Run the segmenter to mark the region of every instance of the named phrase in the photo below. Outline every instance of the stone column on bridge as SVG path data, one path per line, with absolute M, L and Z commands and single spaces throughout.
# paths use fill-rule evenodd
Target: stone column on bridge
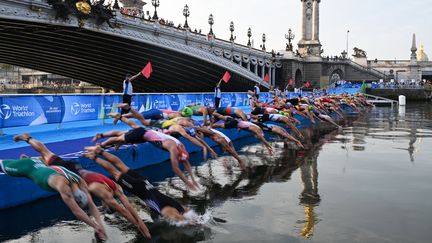
M 302 4 L 302 21 L 301 19 L 302 27 L 302 36 L 301 34 L 302 38 L 300 39 L 305 40 L 306 38 L 306 0 L 301 0 Z
M 417 53 L 416 40 L 416 36 L 414 32 L 412 39 L 411 55 L 411 59 L 410 57 L 411 63 L 413 63 L 417 62 L 417 56 L 416 51 Z
M 252 71 L 250 69 L 250 60 L 247 64 L 247 67 L 248 71 Z
M 319 41 L 319 6 L 320 0 L 314 0 L 313 5 L 313 34 L 312 39 L 316 41 Z
M 262 71 L 261 78 L 263 80 L 265 76 L 265 62 L 262 67 Z
M 258 75 L 258 70 L 259 64 L 258 63 L 254 65 L 254 71 L 255 75 L 259 76 Z
M 319 38 L 319 12 L 320 0 L 301 0 L 302 4 L 302 37 L 299 41 L 298 46 L 299 53 L 304 57 L 321 57 L 321 46 Z

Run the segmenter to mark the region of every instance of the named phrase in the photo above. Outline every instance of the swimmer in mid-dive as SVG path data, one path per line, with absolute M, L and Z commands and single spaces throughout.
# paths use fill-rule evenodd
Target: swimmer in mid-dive
M 192 172 L 192 168 L 189 161 L 189 155 L 184 145 L 177 139 L 169 135 L 146 128 L 140 126 L 128 118 L 122 118 L 122 121 L 129 125 L 132 129 L 128 131 L 114 131 L 103 133 L 97 133 L 93 140 L 94 142 L 105 137 L 110 137 L 99 145 L 104 148 L 114 145 L 129 144 L 137 144 L 149 142 L 155 146 L 165 150 L 169 152 L 172 168 L 175 173 L 191 190 L 195 190 L 199 187 Z M 181 170 L 179 167 L 179 162 L 183 163 L 191 178 L 190 182 L 185 174 Z
M 255 115 L 251 114 L 251 118 L 253 118 L 259 121 L 260 122 L 264 122 L 271 121 L 276 122 L 283 123 L 291 129 L 298 137 L 303 138 L 303 136 L 300 131 L 296 128 L 294 124 L 293 124 L 289 121 L 288 117 L 278 114 L 269 114 Z
M 244 121 L 248 121 L 248 119 L 245 113 L 240 108 L 232 107 L 220 107 L 215 111 L 218 113 L 222 115 L 226 115 L 231 116 L 235 118 L 239 118 Z
M 107 177 L 99 173 L 83 169 L 78 161 L 70 160 L 64 160 L 51 151 L 41 142 L 32 137 L 27 133 L 14 136 L 14 141 L 25 141 L 41 155 L 41 159 L 44 164 L 48 166 L 61 166 L 81 176 L 88 185 L 88 191 L 93 195 L 101 199 L 104 204 L 112 210 L 119 212 L 124 217 L 137 227 L 142 234 L 147 238 L 151 237 L 150 232 L 141 219 L 136 211 L 132 206 L 127 198 L 124 194 L 120 186 Z M 119 204 L 116 199 L 117 199 L 122 203 L 124 207 Z
M 182 116 L 185 117 L 189 117 L 193 115 L 196 116 L 201 116 L 203 117 L 203 121 L 202 126 L 204 126 L 208 125 L 208 123 L 207 116 L 211 116 L 214 110 L 213 108 L 207 107 L 198 104 L 192 103 L 194 104 L 190 104 L 182 109 Z
M 154 127 L 162 129 L 168 129 L 162 131 L 174 137 L 182 136 L 197 146 L 202 148 L 203 152 L 203 159 L 206 160 L 207 158 L 207 151 L 210 151 L 210 153 L 213 158 L 217 158 L 217 156 L 213 149 L 203 140 L 196 136 L 196 132 L 192 128 L 187 130 L 181 126 L 177 124 L 179 120 L 186 119 L 190 118 L 177 117 L 170 120 L 151 120 L 145 118 L 142 114 L 132 108 L 128 111 L 130 111 L 130 116 L 140 121 L 142 125 Z M 117 113 L 109 113 L 108 116 L 113 117 L 116 124 L 118 120 L 126 123 L 132 121 L 126 118 L 128 117 Z
M 224 121 L 224 123 L 220 123 L 214 124 L 213 123 L 212 128 L 224 128 L 229 129 L 236 128 L 240 129 L 247 130 L 255 134 L 255 135 L 263 144 L 268 150 L 271 155 L 273 151 L 273 150 L 271 146 L 265 138 L 262 129 L 255 124 L 245 121 L 239 121 L 231 117 L 227 116 L 223 116 L 219 114 L 215 113 L 213 113 L 213 115 L 216 119 Z
M 264 131 L 272 132 L 282 138 L 285 138 L 294 142 L 301 148 L 304 149 L 304 145 L 297 139 L 291 135 L 283 128 L 277 125 L 273 124 L 264 123 L 260 122 L 256 121 L 258 122 L 252 122 L 257 125 Z
M 212 140 L 221 145 L 223 149 L 233 156 L 239 163 L 240 167 L 245 170 L 245 162 L 240 157 L 236 151 L 232 142 L 228 136 L 217 130 L 212 128 L 194 126 L 194 124 L 189 120 L 183 120 L 185 119 L 178 121 L 178 124 L 186 128 L 193 127 L 199 133 L 210 138 Z
M 13 177 L 24 177 L 31 180 L 44 190 L 58 192 L 66 205 L 76 217 L 94 229 L 98 237 L 103 240 L 107 239 L 106 233 L 101 219 L 101 215 L 94 203 L 86 188 L 86 184 L 82 181 L 78 175 L 65 169 L 60 167 L 52 168 L 45 165 L 37 159 L 29 158 L 23 158 L 18 160 L 0 160 L 0 173 L 4 173 Z M 85 212 L 82 208 L 85 208 L 88 207 L 95 220 L 92 220 Z
M 129 112 L 125 114 L 122 114 L 122 116 L 129 118 L 133 117 L 139 120 L 135 113 L 134 115 L 135 112 L 142 115 L 146 119 L 156 120 L 165 119 L 171 119 L 179 117 L 183 117 L 182 116 L 181 112 L 177 111 L 168 110 L 154 109 L 147 110 L 143 112 L 139 112 L 135 110 L 132 112 L 133 108 L 128 105 L 130 104 L 124 103 L 120 104 L 118 104 L 117 107 L 123 109 L 127 109 Z M 118 120 L 114 120 L 114 124 L 116 124 Z
M 84 148 L 88 151 L 85 155 L 89 159 L 93 160 L 105 169 L 114 179 L 121 186 L 127 191 L 142 199 L 151 211 L 152 217 L 161 216 L 171 220 L 180 221 L 185 220 L 185 213 L 187 213 L 188 209 L 184 207 L 174 199 L 165 195 L 160 192 L 144 177 L 129 168 L 116 156 L 103 150 L 100 146 L 93 146 Z M 99 158 L 95 155 L 101 156 Z

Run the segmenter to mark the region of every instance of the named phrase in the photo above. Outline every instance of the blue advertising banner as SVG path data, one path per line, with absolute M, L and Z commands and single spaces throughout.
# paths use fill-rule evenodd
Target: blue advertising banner
M 230 93 L 223 93 L 221 99 L 220 103 L 220 107 L 230 107 L 232 106 L 232 102 L 231 101 L 232 97 Z
M 97 120 L 100 116 L 102 101 L 102 96 L 90 95 L 88 96 L 63 96 L 65 113 L 64 115 L 63 122 L 75 121 L 88 120 Z
M 3 127 L 20 126 L 38 125 L 47 123 L 47 119 L 44 114 L 39 102 L 36 101 L 34 97 L 28 96 L 24 96 L 20 97 L 8 97 L 7 99 L 3 98 L 3 101 L 1 105 L 1 118 L 3 121 Z
M 214 94 L 203 94 L 202 97 L 202 104 L 205 106 L 212 106 L 216 105 L 214 103 Z
M 122 97 L 119 95 L 107 95 L 103 96 L 103 114 L 101 115 L 105 116 L 102 118 L 108 118 L 107 114 L 109 113 L 116 112 L 120 112 L 120 109 L 116 107 L 117 105 L 118 104 L 122 102 Z
M 53 96 L 35 96 L 34 98 L 39 104 L 42 109 L 44 115 L 46 119 L 46 122 L 46 123 L 51 124 L 58 123 L 62 122 L 64 114 L 64 106 L 62 96 L 58 96 L 57 95 Z M 45 122 L 40 123 L 42 124 L 45 123 Z
M 168 97 L 170 110 L 178 111 L 179 110 L 182 108 L 181 105 L 180 96 L 182 95 L 173 94 L 169 94 Z
M 21 96 L 0 96 L 0 128 L 7 127 L 25 126 L 87 120 L 93 120 L 107 118 L 107 114 L 111 112 L 120 112 L 116 105 L 122 102 L 122 95 L 54 95 L 34 96 L 25 95 Z M 131 107 L 141 112 L 151 109 L 158 109 L 179 111 L 184 107 L 193 103 L 198 103 L 207 106 L 214 106 L 214 95 L 211 93 L 203 94 L 138 94 L 133 96 Z M 248 99 L 246 93 L 223 93 L 220 107 L 232 107 L 245 106 L 249 105 Z M 260 93 L 263 99 L 267 100 L 268 94 Z
M 1 128 L 5 127 L 3 125 L 3 121 L 8 111 L 5 109 L 6 107 L 3 103 L 3 97 L 0 96 L 0 128 Z
M 247 95 L 245 94 L 240 93 L 236 93 L 235 96 L 235 104 L 233 105 L 234 107 L 245 106 L 249 105 Z
M 200 94 L 180 94 L 178 95 L 180 102 L 180 108 L 178 109 L 181 109 L 186 106 L 195 103 L 201 103 L 202 101 L 202 95 Z M 196 97 L 200 96 L 199 97 L 199 98 Z

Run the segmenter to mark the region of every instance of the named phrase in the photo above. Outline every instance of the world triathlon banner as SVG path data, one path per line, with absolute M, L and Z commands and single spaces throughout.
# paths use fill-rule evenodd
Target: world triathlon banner
M 121 95 L 53 95 L 39 96 L 25 95 L 23 96 L 0 96 L 0 128 L 60 123 L 65 122 L 91 120 L 102 119 L 107 118 L 107 114 L 111 112 L 120 112 L 116 105 L 121 103 L 122 99 Z M 211 93 L 203 94 L 138 94 L 133 96 L 132 107 L 141 112 L 150 109 L 159 109 L 179 111 L 184 107 L 193 103 L 199 103 L 206 106 L 210 106 L 214 105 L 214 95 Z M 223 107 L 229 107 L 248 106 L 248 98 L 246 93 L 223 93 L 220 106 Z M 268 93 L 261 93 L 260 99 L 266 101 L 270 98 Z

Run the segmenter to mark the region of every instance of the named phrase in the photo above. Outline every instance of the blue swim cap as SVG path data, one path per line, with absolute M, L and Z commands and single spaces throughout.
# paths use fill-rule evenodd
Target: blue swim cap
M 195 137 L 197 135 L 196 131 L 197 130 L 191 127 L 186 127 L 185 129 L 186 133 L 193 137 Z

